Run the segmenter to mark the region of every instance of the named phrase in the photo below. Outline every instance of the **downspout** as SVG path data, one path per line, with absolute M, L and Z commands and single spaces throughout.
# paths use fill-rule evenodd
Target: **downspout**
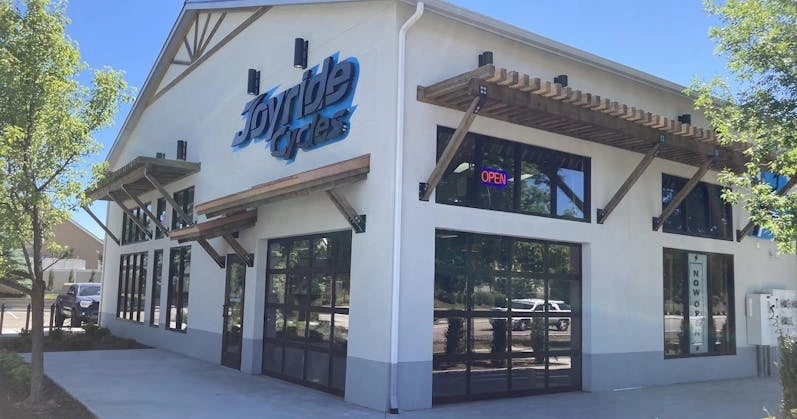
M 399 312 L 401 261 L 402 202 L 403 176 L 403 151 L 405 112 L 405 52 L 406 33 L 422 16 L 424 9 L 424 3 L 420 1 L 416 4 L 416 10 L 401 27 L 398 36 L 397 88 L 395 166 L 394 226 L 392 292 L 391 299 L 391 341 L 389 395 L 389 410 L 391 414 L 398 414 L 398 373 L 397 369 L 398 359 Z

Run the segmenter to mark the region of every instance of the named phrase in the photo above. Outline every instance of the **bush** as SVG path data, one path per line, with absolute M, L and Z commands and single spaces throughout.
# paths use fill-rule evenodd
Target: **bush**
M 56 328 L 50 330 L 48 334 L 49 338 L 56 340 L 60 340 L 61 338 L 62 340 L 65 335 L 65 333 L 62 329 Z
M 107 328 L 100 328 L 98 325 L 91 323 L 84 325 L 85 334 L 89 336 L 96 337 L 104 337 L 110 335 L 110 330 Z
M 0 373 L 6 376 L 19 393 L 26 395 L 30 388 L 31 372 L 30 365 L 24 362 L 23 358 L 17 354 L 4 350 L 0 350 Z
M 491 342 L 491 353 L 495 355 L 499 355 L 503 356 L 507 350 L 507 319 L 493 319 L 492 324 L 492 328 L 493 338 Z M 493 359 L 491 362 L 492 365 L 498 367 L 502 367 L 506 364 L 504 359 Z
M 448 318 L 448 327 L 445 333 L 446 338 L 445 353 L 450 355 L 464 353 L 465 345 L 464 339 L 465 335 L 465 331 L 462 318 Z

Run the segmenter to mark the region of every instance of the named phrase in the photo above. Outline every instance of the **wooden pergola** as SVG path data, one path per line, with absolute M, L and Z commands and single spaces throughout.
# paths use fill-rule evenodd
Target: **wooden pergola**
M 428 86 L 417 86 L 417 99 L 422 102 L 461 111 L 465 113 L 427 181 L 421 185 L 421 200 L 428 200 L 459 149 L 474 119 L 478 115 L 640 153 L 644 155 L 640 162 L 603 208 L 598 209 L 598 223 L 603 224 L 656 157 L 698 167 L 697 171 L 659 216 L 653 218 L 653 229 L 657 231 L 708 171 L 713 168 L 729 168 L 735 171 L 742 171 L 746 159 L 743 153 L 744 145 L 721 145 L 712 130 L 696 127 L 669 117 L 651 113 L 637 107 L 564 86 L 490 64 Z

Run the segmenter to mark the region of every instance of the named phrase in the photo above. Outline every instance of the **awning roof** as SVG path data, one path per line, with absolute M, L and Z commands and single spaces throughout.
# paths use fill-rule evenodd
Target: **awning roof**
M 170 239 L 177 240 L 181 243 L 188 241 L 192 241 L 202 239 L 210 239 L 228 234 L 254 226 L 257 221 L 257 210 L 250 210 L 223 217 L 191 225 L 181 229 L 171 231 L 169 234 Z
M 86 191 L 86 196 L 92 200 L 112 200 L 110 194 L 116 192 L 124 195 L 122 186 L 133 195 L 138 196 L 155 190 L 155 186 L 144 175 L 150 176 L 163 186 L 200 171 L 201 164 L 197 162 L 188 162 L 180 160 L 171 160 L 142 156 L 138 156 L 123 167 L 111 173 L 106 180 L 96 187 Z
M 716 152 L 715 166 L 740 170 L 745 162 L 741 144 L 733 147 L 720 145 L 713 131 L 694 127 L 663 116 L 650 113 L 638 108 L 570 88 L 490 65 L 486 65 L 475 70 L 455 76 L 430 86 L 418 86 L 417 97 L 419 101 L 462 111 L 466 111 L 474 99 L 480 96 L 480 89 L 486 89 L 486 102 L 477 114 L 487 117 L 646 154 L 652 144 L 664 139 L 658 157 L 699 167 Z
M 252 208 L 271 202 L 292 197 L 304 195 L 318 191 L 328 191 L 344 184 L 356 182 L 365 179 L 370 169 L 370 155 L 365 155 L 355 158 L 279 179 L 253 187 L 249 189 L 222 197 L 195 206 L 197 214 L 203 214 L 210 217 L 225 213 L 229 213 Z

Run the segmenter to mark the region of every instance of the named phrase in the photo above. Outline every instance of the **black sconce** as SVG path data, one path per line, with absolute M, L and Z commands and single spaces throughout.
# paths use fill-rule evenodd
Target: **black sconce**
M 478 56 L 478 66 L 481 67 L 485 65 L 493 64 L 493 52 L 491 51 L 486 51 L 484 52 Z
M 554 78 L 554 83 L 558 83 L 559 84 L 563 87 L 567 87 L 568 83 L 568 77 L 566 74 L 562 74 L 555 77 Z
M 309 41 L 307 41 L 302 38 L 295 38 L 294 57 L 294 67 L 301 69 L 306 69 L 308 60 Z
M 250 95 L 259 95 L 260 79 L 260 71 L 253 69 L 249 69 L 248 74 L 247 93 Z
M 177 148 L 176 159 L 185 161 L 186 160 L 187 150 L 187 141 L 182 140 L 178 140 L 177 143 Z
M 161 152 L 157 152 L 156 154 L 156 158 L 159 159 L 165 159 L 165 153 Z
M 677 120 L 679 122 L 685 124 L 691 124 L 691 115 L 689 114 L 681 114 L 683 115 L 678 115 Z

